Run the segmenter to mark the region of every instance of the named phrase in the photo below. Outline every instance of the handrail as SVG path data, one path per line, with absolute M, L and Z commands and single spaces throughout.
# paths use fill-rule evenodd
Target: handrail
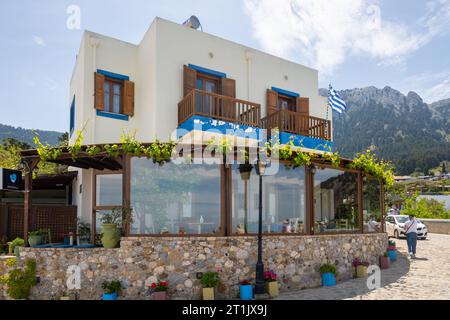
M 188 93 L 178 105 L 178 123 L 181 124 L 193 115 L 199 115 L 209 117 L 220 120 L 252 126 L 258 127 L 260 123 L 261 109 L 260 104 L 255 103 L 218 94 L 195 89 Z
M 272 129 L 277 128 L 281 131 L 325 140 L 331 140 L 331 121 L 312 116 L 307 115 L 287 110 L 281 110 L 267 116 L 261 120 L 262 127 L 266 129 Z

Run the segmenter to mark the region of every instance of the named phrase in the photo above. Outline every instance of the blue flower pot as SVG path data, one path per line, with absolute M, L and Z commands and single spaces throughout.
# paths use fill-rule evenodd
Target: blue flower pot
M 387 253 L 388 251 L 388 256 L 391 262 L 392 261 L 396 261 L 397 259 L 397 251 L 395 250 L 388 250 Z
M 103 296 L 103 300 L 117 300 L 118 298 L 118 297 L 117 293 L 114 293 L 110 294 L 104 293 Z
M 335 277 L 333 273 L 325 273 L 323 274 L 322 275 L 322 285 L 325 286 L 334 286 L 336 285 L 336 281 Z
M 253 298 L 253 286 L 251 285 L 240 285 L 240 300 L 252 300 Z

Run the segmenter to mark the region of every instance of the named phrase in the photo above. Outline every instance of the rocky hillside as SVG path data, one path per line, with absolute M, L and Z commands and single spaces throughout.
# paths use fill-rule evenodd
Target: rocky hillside
M 439 101 L 432 104 L 425 104 L 418 94 L 411 92 L 405 96 L 400 92 L 389 87 L 381 89 L 373 87 L 367 87 L 340 91 L 342 98 L 347 102 L 348 111 L 341 115 L 333 112 L 335 145 L 344 156 L 351 157 L 357 152 L 375 144 L 377 148 L 377 154 L 383 158 L 392 161 L 396 167 L 398 174 L 410 174 L 417 169 L 424 172 L 439 165 L 442 160 L 450 160 L 450 99 Z M 328 94 L 327 89 L 320 89 L 320 94 L 324 96 Z

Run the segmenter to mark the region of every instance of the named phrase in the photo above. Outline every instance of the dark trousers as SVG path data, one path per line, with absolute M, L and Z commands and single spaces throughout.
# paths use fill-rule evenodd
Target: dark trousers
M 413 232 L 411 232 L 406 235 L 407 244 L 408 248 L 408 252 L 411 253 L 416 254 L 417 237 L 417 233 Z

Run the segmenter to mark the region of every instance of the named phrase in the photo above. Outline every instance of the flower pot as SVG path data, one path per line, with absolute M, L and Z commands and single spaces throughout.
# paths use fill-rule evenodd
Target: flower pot
M 42 243 L 42 239 L 43 240 L 41 235 L 32 235 L 28 237 L 28 242 L 31 247 L 32 247 L 43 244 Z
M 390 261 L 389 257 L 385 257 L 383 256 L 381 257 L 380 258 L 380 268 L 383 269 L 388 269 L 390 266 Z
M 356 268 L 356 272 L 357 278 L 366 278 L 367 276 L 368 271 L 368 267 L 363 265 L 358 265 Z
M 391 262 L 393 262 L 397 260 L 397 252 L 394 248 L 394 250 L 388 250 L 388 256 Z
M 158 291 L 160 292 L 155 292 L 154 295 L 154 300 L 167 300 L 167 292 L 165 291 Z
M 13 252 L 14 250 L 14 254 L 18 257 L 20 256 L 20 246 L 15 246 Z
M 102 227 L 102 236 L 101 241 L 104 248 L 116 248 L 120 240 L 120 236 L 119 231 L 116 224 L 103 224 Z
M 322 274 L 322 285 L 325 286 L 334 286 L 336 283 L 335 275 L 332 273 L 326 273 Z
M 107 294 L 109 293 L 104 293 L 103 296 L 103 300 L 118 300 L 118 296 L 117 293 Z
M 270 297 L 277 297 L 279 294 L 279 285 L 277 281 L 269 281 L 271 282 L 266 282 L 266 290 Z
M 253 298 L 253 286 L 251 285 L 240 285 L 240 300 L 252 300 Z
M 214 288 L 203 288 L 203 300 L 214 300 Z

